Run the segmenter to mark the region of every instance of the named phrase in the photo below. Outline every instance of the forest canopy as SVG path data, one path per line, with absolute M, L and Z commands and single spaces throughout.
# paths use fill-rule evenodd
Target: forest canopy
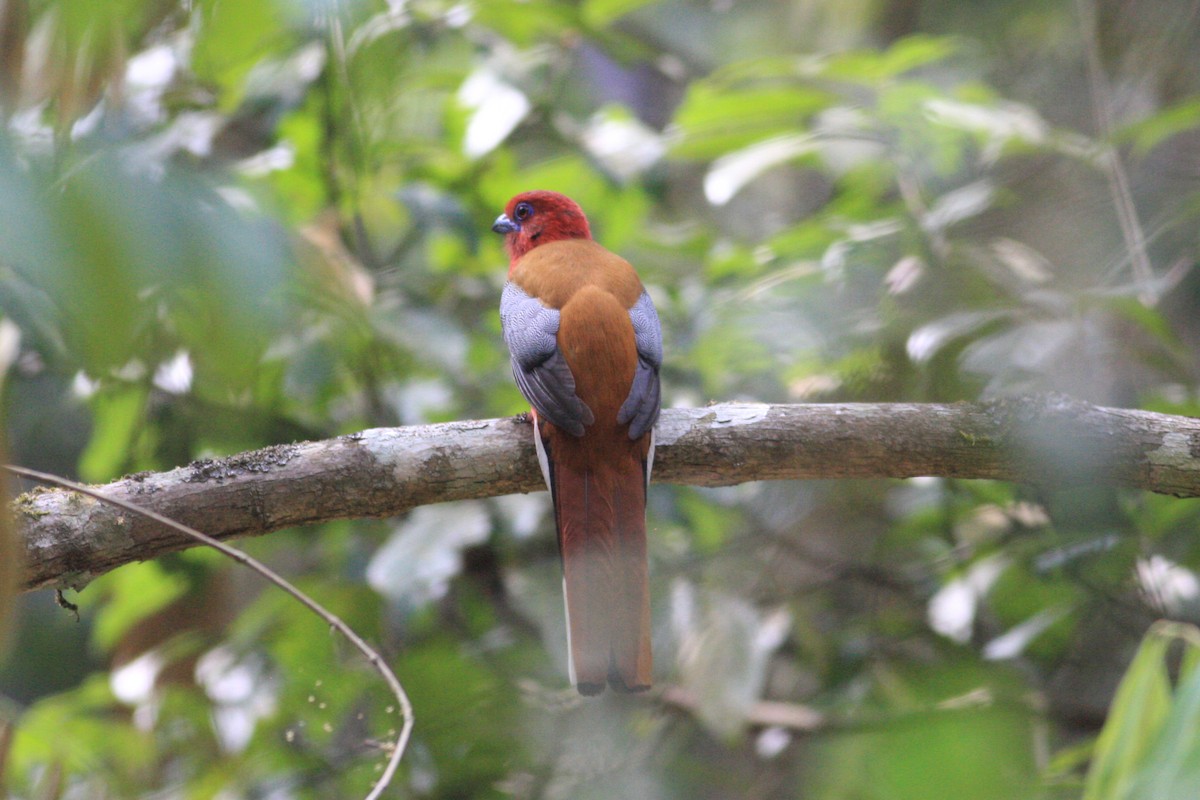
M 1091 0 L 809 2 L 701 0 L 188 0 L 0 0 L 0 425 L 7 461 L 96 484 L 265 447 L 351 435 L 364 429 L 510 416 L 529 409 L 513 382 L 497 310 L 508 258 L 489 226 L 513 194 L 536 188 L 568 193 L 586 212 L 597 240 L 635 265 L 663 321 L 663 406 L 687 408 L 714 402 L 973 402 L 1042 395 L 1185 416 L 1199 416 L 1200 29 L 1195 3 Z M 642 695 L 582 700 L 568 688 L 559 560 L 545 492 L 423 506 L 394 519 L 346 519 L 239 541 L 375 644 L 402 681 L 418 720 L 390 797 L 979 798 L 1195 798 L 1200 791 L 1200 505 L 1092 480 L 1111 467 L 1049 430 L 1044 451 L 1075 478 L 1070 488 L 960 479 L 762 481 L 721 488 L 653 485 L 648 502 L 656 688 Z M 199 547 L 116 569 L 61 599 L 78 605 L 78 619 L 47 590 L 17 594 L 15 529 L 0 527 L 0 603 L 8 620 L 0 669 L 0 793 L 16 798 L 365 797 L 401 722 L 385 685 L 324 622 L 216 552 Z

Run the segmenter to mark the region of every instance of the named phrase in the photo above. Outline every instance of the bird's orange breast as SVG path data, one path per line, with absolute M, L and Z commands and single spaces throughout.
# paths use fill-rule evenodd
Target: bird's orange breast
M 575 293 L 591 286 L 612 295 L 623 309 L 628 309 L 634 305 L 642 291 L 642 285 L 632 266 L 625 260 L 590 239 L 576 239 L 551 242 L 537 247 L 518 260 L 511 268 L 509 278 L 531 296 L 536 297 L 549 308 L 562 309 Z

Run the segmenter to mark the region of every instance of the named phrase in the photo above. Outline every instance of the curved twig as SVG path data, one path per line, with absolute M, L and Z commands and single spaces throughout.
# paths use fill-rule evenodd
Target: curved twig
M 411 735 L 414 719 L 411 703 L 399 680 L 380 655 L 371 647 L 346 623 L 273 570 L 251 556 L 208 535 L 142 506 L 54 475 L 12 465 L 0 465 L 5 470 L 15 475 L 57 486 L 95 499 L 147 518 L 211 547 L 256 572 L 286 592 L 340 633 L 357 649 L 361 652 L 384 679 L 398 702 L 403 718 L 402 728 L 394 744 L 387 764 L 365 800 L 377 800 L 390 783 L 398 767 Z

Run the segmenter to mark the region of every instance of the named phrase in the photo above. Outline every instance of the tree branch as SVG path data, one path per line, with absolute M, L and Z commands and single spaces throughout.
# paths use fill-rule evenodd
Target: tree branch
M 1103 483 L 1186 497 L 1200 496 L 1200 419 L 1094 406 L 1058 396 L 997 401 L 985 404 L 844 404 L 776 405 L 726 403 L 703 408 L 664 410 L 657 427 L 654 481 L 709 486 L 770 479 L 898 478 L 922 475 L 1014 481 L 1055 486 Z M 329 440 L 274 446 L 217 460 L 203 460 L 163 473 L 137 473 L 102 487 L 105 494 L 124 498 L 224 540 L 337 519 L 393 516 L 423 504 L 532 491 L 543 489 L 529 426 L 518 417 L 366 431 Z M 68 491 L 36 489 L 17 498 L 12 505 L 26 548 L 24 588 L 83 586 L 92 578 L 117 567 L 192 546 L 192 541 L 157 524 Z

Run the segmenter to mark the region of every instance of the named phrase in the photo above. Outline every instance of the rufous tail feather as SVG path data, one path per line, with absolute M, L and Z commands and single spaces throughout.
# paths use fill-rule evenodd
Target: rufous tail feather
M 601 693 L 606 683 L 620 691 L 641 691 L 650 687 L 652 670 L 645 520 L 646 485 L 643 464 L 634 458 L 615 464 L 574 470 L 551 460 L 552 489 L 562 562 L 572 680 L 583 695 Z

